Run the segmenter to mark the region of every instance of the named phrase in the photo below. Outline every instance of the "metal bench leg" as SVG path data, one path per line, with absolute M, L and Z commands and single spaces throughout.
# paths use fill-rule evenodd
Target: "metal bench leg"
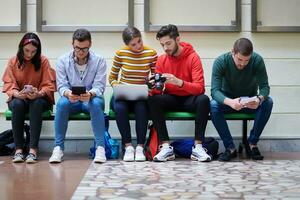
M 242 153 L 243 151 L 244 148 L 245 150 L 246 156 L 249 157 L 250 155 L 250 151 L 248 142 L 247 137 L 247 122 L 249 122 L 245 119 L 243 120 L 242 135 L 242 141 L 239 146 L 239 153 Z

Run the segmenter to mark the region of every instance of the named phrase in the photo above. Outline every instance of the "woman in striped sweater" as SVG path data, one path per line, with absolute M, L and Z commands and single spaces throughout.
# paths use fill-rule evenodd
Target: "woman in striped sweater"
M 145 84 L 145 78 L 148 77 L 149 73 L 153 73 L 157 57 L 157 54 L 155 50 L 143 45 L 143 43 L 140 31 L 134 27 L 126 27 L 122 34 L 123 40 L 126 46 L 116 52 L 114 57 L 113 64 L 109 77 L 109 83 L 113 86 L 117 84 Z M 118 128 L 122 137 L 122 143 L 125 147 L 124 161 L 145 161 L 145 157 L 143 151 L 143 146 L 145 142 L 148 122 L 148 111 L 147 102 L 144 100 L 131 101 L 121 100 L 116 100 L 112 97 L 111 106 L 116 113 L 116 120 Z M 136 149 L 132 146 L 131 139 L 131 132 L 128 115 L 130 111 L 135 113 L 136 123 L 137 145 Z

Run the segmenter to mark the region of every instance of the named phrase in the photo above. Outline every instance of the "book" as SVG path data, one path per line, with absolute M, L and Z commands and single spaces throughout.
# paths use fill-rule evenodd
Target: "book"
M 255 96 L 251 97 L 240 97 L 240 103 L 244 105 L 249 103 L 256 102 L 257 102 L 258 98 Z

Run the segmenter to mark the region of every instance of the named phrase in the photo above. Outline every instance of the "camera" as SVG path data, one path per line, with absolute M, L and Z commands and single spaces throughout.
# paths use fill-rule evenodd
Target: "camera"
M 163 74 L 159 73 L 155 73 L 154 78 L 154 85 L 156 89 L 161 90 L 163 89 L 164 82 L 166 81 L 166 78 L 161 75 Z

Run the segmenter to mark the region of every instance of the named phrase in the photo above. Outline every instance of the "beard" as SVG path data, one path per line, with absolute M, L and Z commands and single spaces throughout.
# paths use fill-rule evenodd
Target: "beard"
M 173 56 L 177 53 L 179 48 L 177 42 L 176 45 L 174 49 L 171 53 L 171 56 Z
M 174 56 L 178 51 L 179 47 L 177 43 L 176 43 L 174 48 L 175 49 L 166 51 L 166 55 L 167 54 L 171 56 Z

